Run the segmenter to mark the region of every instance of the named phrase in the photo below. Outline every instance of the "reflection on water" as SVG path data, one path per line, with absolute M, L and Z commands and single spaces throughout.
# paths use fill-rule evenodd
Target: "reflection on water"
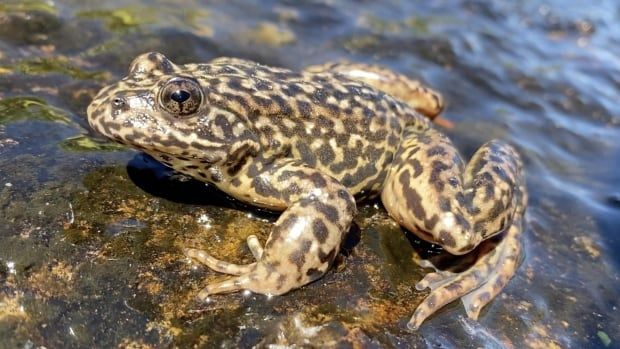
M 242 346 L 301 343 L 328 345 L 355 343 L 368 346 L 527 347 L 616 347 L 619 341 L 618 300 L 620 200 L 620 108 L 616 100 L 620 85 L 620 6 L 614 1 L 523 1 L 519 2 L 435 1 L 422 4 L 406 1 L 262 1 L 110 1 L 106 2 L 11 0 L 0 3 L 0 337 L 5 347 L 209 346 Z M 179 251 L 184 245 L 216 246 L 228 259 L 250 258 L 240 246 L 249 232 L 267 235 L 274 216 L 257 212 L 247 218 L 247 208 L 196 182 L 180 180 L 145 157 L 104 144 L 93 136 L 85 121 L 85 107 L 100 86 L 121 76 L 134 55 L 151 50 L 161 51 L 177 62 L 200 62 L 225 54 L 295 69 L 336 59 L 382 64 L 409 75 L 419 77 L 444 94 L 448 107 L 444 116 L 456 123 L 449 135 L 466 156 L 490 138 L 502 138 L 516 145 L 524 156 L 530 194 L 524 263 L 503 294 L 484 311 L 479 322 L 468 320 L 459 304 L 446 308 L 415 333 L 406 332 L 403 325 L 422 295 L 411 288 L 423 273 L 407 260 L 409 242 L 389 221 L 381 208 L 366 205 L 357 220 L 360 240 L 324 279 L 284 297 L 230 296 L 202 308 L 192 298 L 210 272 L 187 266 Z

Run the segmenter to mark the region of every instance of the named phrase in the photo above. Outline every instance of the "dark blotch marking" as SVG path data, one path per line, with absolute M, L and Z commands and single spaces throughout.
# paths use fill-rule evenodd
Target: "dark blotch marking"
M 328 228 L 327 227 L 323 222 L 322 220 L 317 218 L 313 221 L 312 230 L 313 234 L 317 241 L 321 244 L 325 243 L 329 234 Z
M 324 214 L 327 219 L 331 222 L 335 224 L 337 224 L 339 220 L 339 213 L 337 209 L 333 206 L 330 205 L 326 203 L 316 201 L 314 205 L 318 211 Z
M 478 174 L 480 171 L 488 162 L 487 160 L 481 157 L 473 164 L 471 171 L 471 173 L 476 174 Z
M 414 169 L 413 178 L 416 178 L 420 176 L 423 172 L 423 168 L 419 160 L 415 159 L 410 159 L 409 162 L 413 168 Z
M 460 283 L 458 282 L 452 282 L 445 286 L 444 285 L 444 289 L 450 293 L 460 293 L 462 288 Z
M 325 178 L 322 174 L 318 172 L 314 172 L 308 177 L 313 184 L 316 188 L 323 188 L 327 186 L 327 182 Z
M 479 294 L 479 299 L 482 303 L 486 303 L 491 300 L 491 296 L 489 292 L 485 292 L 480 295 Z
M 277 281 L 276 288 L 278 289 L 282 289 L 287 279 L 287 276 L 284 274 L 282 274 L 278 276 Z
M 440 179 L 440 173 L 447 170 L 451 167 L 440 160 L 436 160 L 432 162 L 432 169 L 431 174 L 429 179 L 429 183 L 435 186 L 436 190 L 440 192 L 443 191 L 445 185 L 444 181 Z
M 450 212 L 451 210 L 451 201 L 448 199 L 444 197 L 441 197 L 439 200 L 439 207 L 442 212 Z
M 439 234 L 439 240 L 443 246 L 454 247 L 456 246 L 456 242 L 449 232 L 444 230 L 442 230 Z
M 461 214 L 455 214 L 455 218 L 458 225 L 460 225 L 463 229 L 465 231 L 469 231 L 471 228 L 469 221 Z
M 254 102 L 258 105 L 263 108 L 267 108 L 271 106 L 273 102 L 271 99 L 267 98 L 259 97 L 261 96 L 252 95 L 252 98 Z
M 292 253 L 289 257 L 289 261 L 293 264 L 294 264 L 299 268 L 297 269 L 301 269 L 305 263 L 306 258 L 305 258 L 309 251 L 312 244 L 312 240 L 304 240 L 300 243 L 300 247 Z
M 331 146 L 326 142 L 324 142 L 318 150 L 317 153 L 319 160 L 322 164 L 326 166 L 330 164 L 334 161 L 335 157 L 335 153 Z
M 280 114 L 284 116 L 291 116 L 293 113 L 293 109 L 290 105 L 281 95 L 277 94 L 272 94 L 274 95 L 270 95 L 271 99 L 277 103 L 280 108 Z
M 307 269 L 306 276 L 308 276 L 311 281 L 313 281 L 321 277 L 324 273 L 322 270 L 314 268 Z
M 236 78 L 231 78 L 227 80 L 227 85 L 231 90 L 236 91 L 249 93 L 253 90 L 250 88 L 244 87 L 241 82 L 241 80 L 242 79 L 234 77 Z
M 422 205 L 422 198 L 415 189 L 410 186 L 410 179 L 411 175 L 409 171 L 403 171 L 399 177 L 399 181 L 403 188 L 405 199 L 407 204 L 407 208 L 411 211 L 416 218 L 423 221 L 426 217 L 426 213 Z
M 281 198 L 281 193 L 269 183 L 260 177 L 255 177 L 252 181 L 252 186 L 257 194 L 265 197 L 269 197 L 279 199 Z
M 299 152 L 300 160 L 306 164 L 311 167 L 315 167 L 317 162 L 317 160 L 316 156 L 308 144 L 302 141 L 298 141 L 295 145 L 295 147 L 298 151 Z
M 494 165 L 496 166 L 493 166 L 493 172 L 503 181 L 507 183 L 512 184 L 512 182 L 510 178 L 502 167 L 498 165 Z
M 331 263 L 335 257 L 337 252 L 337 248 L 333 248 L 330 252 L 326 254 L 321 250 L 319 252 L 319 260 L 323 263 Z
M 426 228 L 428 231 L 432 231 L 437 223 L 439 219 L 438 215 L 436 214 L 434 214 L 430 219 L 426 219 L 424 220 L 424 224 Z
M 501 200 L 497 200 L 489 212 L 487 218 L 489 221 L 494 220 L 506 210 L 506 208 L 502 202 Z
M 441 156 L 446 155 L 446 151 L 444 147 L 440 145 L 429 148 L 427 151 L 427 156 L 430 157 L 441 155 Z
M 312 96 L 313 100 L 319 104 L 324 105 L 328 96 L 328 94 L 321 88 L 317 88 L 319 89 L 316 89 Z
M 304 101 L 296 100 L 297 108 L 302 119 L 310 119 L 312 116 L 313 112 L 312 105 L 309 103 Z

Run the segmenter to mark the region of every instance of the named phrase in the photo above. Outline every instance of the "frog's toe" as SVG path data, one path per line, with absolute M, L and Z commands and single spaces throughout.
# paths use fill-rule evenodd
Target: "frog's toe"
M 519 227 L 515 224 L 510 229 L 504 239 L 495 246 L 491 241 L 485 242 L 486 246 L 480 246 L 482 252 L 476 262 L 468 269 L 459 273 L 444 271 L 433 272 L 426 275 L 416 286 L 416 290 L 431 289 L 430 293 L 417 308 L 408 324 L 409 329 L 416 330 L 425 319 L 447 304 L 457 299 L 461 298 L 468 316 L 473 319 L 477 319 L 482 308 L 487 304 L 501 291 L 516 272 L 521 254 L 521 246 L 518 236 Z
M 258 239 L 255 235 L 249 235 L 247 239 L 247 243 L 250 250 L 252 254 L 256 260 L 260 260 L 263 254 L 263 247 Z
M 277 262 L 275 265 L 264 261 L 260 261 L 247 266 L 248 271 L 240 275 L 229 277 L 223 280 L 211 282 L 197 295 L 198 299 L 204 301 L 211 295 L 225 293 L 230 293 L 244 290 L 255 293 L 271 296 L 280 295 L 285 293 L 306 283 L 298 281 L 298 275 L 287 270 L 278 270 L 279 266 Z
M 410 330 L 416 330 L 422 323 L 425 319 L 447 304 L 463 296 L 479 286 L 482 281 L 477 273 L 470 268 L 462 273 L 440 272 L 433 272 L 428 274 L 419 282 L 415 285 L 417 290 L 422 290 L 426 288 L 431 288 L 431 292 L 421 303 L 416 309 L 407 326 Z
M 243 284 L 247 282 L 246 277 L 244 276 L 238 276 L 234 277 L 231 277 L 221 281 L 215 282 L 209 284 L 200 291 L 196 297 L 199 301 L 206 301 L 210 295 L 225 293 L 230 293 L 242 290 L 243 288 Z
M 496 248 L 495 252 L 497 255 L 495 267 L 489 271 L 490 274 L 483 285 L 462 297 L 462 301 L 469 318 L 477 319 L 484 306 L 497 296 L 515 274 L 518 268 L 521 255 L 521 244 L 519 240 L 515 238 L 509 237 Z
M 218 272 L 231 275 L 239 275 L 247 273 L 252 270 L 256 263 L 253 263 L 245 265 L 234 264 L 217 259 L 206 252 L 206 251 L 197 249 L 189 248 L 185 248 L 184 253 L 187 257 L 191 258 L 205 265 L 211 269 Z
M 420 291 L 428 288 L 435 289 L 442 285 L 447 283 L 453 280 L 458 274 L 447 271 L 440 271 L 436 272 L 427 273 L 424 278 L 415 285 L 416 290 Z

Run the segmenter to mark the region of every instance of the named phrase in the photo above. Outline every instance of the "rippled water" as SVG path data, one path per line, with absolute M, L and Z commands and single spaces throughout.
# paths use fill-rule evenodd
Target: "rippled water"
M 620 207 L 620 5 L 615 1 L 434 1 L 423 4 L 406 1 L 175 1 L 105 1 L 4 1 L 0 5 L 0 347 L 44 347 L 187 346 L 241 346 L 302 343 L 402 347 L 619 347 L 620 338 L 619 293 Z M 213 244 L 241 259 L 247 255 L 240 243 L 249 230 L 267 233 L 271 216 L 254 212 L 193 181 L 181 180 L 142 155 L 102 141 L 88 129 L 84 110 L 97 88 L 122 76 L 134 55 L 156 49 L 177 62 L 203 62 L 221 55 L 236 56 L 293 69 L 337 59 L 381 64 L 423 80 L 445 95 L 448 105 L 444 116 L 456 124 L 448 133 L 465 156 L 493 137 L 514 143 L 525 158 L 530 195 L 524 239 L 526 255 L 517 275 L 477 322 L 467 320 L 460 305 L 451 306 L 428 321 L 417 333 L 405 332 L 404 323 L 421 295 L 408 288 L 423 274 L 410 261 L 404 238 L 391 229 L 381 208 L 366 204 L 357 220 L 359 240 L 335 271 L 311 286 L 269 302 L 259 297 L 230 296 L 233 301 L 203 309 L 189 302 L 209 272 L 189 268 L 178 249 L 188 243 Z M 391 299 L 375 290 L 386 285 Z M 321 333 L 320 337 L 306 337 L 313 328 Z M 311 330 L 300 331 L 300 320 Z M 341 298 L 342 287 L 352 294 Z

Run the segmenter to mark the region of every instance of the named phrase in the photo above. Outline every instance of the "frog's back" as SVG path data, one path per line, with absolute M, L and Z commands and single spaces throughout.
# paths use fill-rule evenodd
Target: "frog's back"
M 197 75 L 207 77 L 200 83 L 205 86 L 210 104 L 233 111 L 243 117 L 257 135 L 261 144 L 263 156 L 287 156 L 297 158 L 310 166 L 329 174 L 337 179 L 354 193 L 373 195 L 379 191 L 398 146 L 405 123 L 422 117 L 406 105 L 386 94 L 360 82 L 354 81 L 335 73 L 320 73 L 294 72 L 284 69 L 269 67 L 238 59 L 220 58 L 206 65 L 196 65 L 196 70 L 202 73 Z

